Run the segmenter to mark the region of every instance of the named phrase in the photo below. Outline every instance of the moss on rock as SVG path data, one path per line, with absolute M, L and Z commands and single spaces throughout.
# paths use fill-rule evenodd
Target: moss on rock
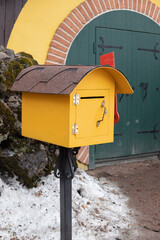
M 2 75 L 0 75 L 0 83 L 4 83 L 4 79 Z
M 31 59 L 24 57 L 23 57 L 19 59 L 19 62 L 22 66 L 23 64 L 24 69 L 25 68 L 32 66 L 33 64 Z
M 16 179 L 22 184 L 29 188 L 37 187 L 36 186 L 36 185 L 40 178 L 40 176 L 37 176 L 29 177 L 27 168 L 25 169 L 19 165 L 19 159 L 18 155 L 15 155 L 11 157 L 1 157 L 0 166 L 0 171 L 3 175 L 4 172 L 7 172 L 10 177 L 14 177 L 15 175 L 19 178 Z
M 3 48 L 1 48 L 1 51 L 6 54 L 1 54 L 0 67 L 0 172 L 8 172 L 9 176 L 17 176 L 19 181 L 23 184 L 29 188 L 34 187 L 42 176 L 46 176 L 53 170 L 56 158 L 55 152 L 49 150 L 50 146 L 49 144 L 31 139 L 27 138 L 21 136 L 21 94 L 19 93 L 11 92 L 10 89 L 20 71 L 27 67 L 34 65 L 38 65 L 37 61 L 33 59 L 32 55 L 22 52 L 14 55 L 14 51 Z
M 19 55 L 25 58 L 26 60 L 26 58 L 30 60 L 32 66 L 33 65 L 38 65 L 38 62 L 34 59 L 32 55 L 24 52 L 20 52 Z
M 7 70 L 3 70 L 3 74 L 5 78 L 5 81 L 4 82 L 8 90 L 9 89 L 10 89 L 14 82 L 17 76 L 24 68 L 24 66 L 18 62 L 16 61 L 13 61 L 9 62 L 7 66 Z
M 40 150 L 40 146 L 41 142 L 35 140 L 20 136 L 10 136 L 9 139 L 10 141 L 9 148 L 17 154 L 18 153 L 28 154 L 29 153 L 34 153 Z
M 6 133 L 10 132 L 10 134 L 13 134 L 14 133 L 14 129 L 15 119 L 8 107 L 6 107 L 6 105 L 4 103 L 0 102 L 0 116 L 1 120 L 0 129 L 0 135 L 6 134 Z

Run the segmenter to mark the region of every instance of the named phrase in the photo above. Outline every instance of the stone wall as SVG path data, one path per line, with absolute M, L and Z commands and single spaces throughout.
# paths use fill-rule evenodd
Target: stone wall
M 39 64 L 32 58 L 32 56 L 23 52 L 16 54 L 11 50 L 5 48 L 1 46 L 0 49 L 0 172 L 2 177 L 7 174 L 12 177 L 16 175 L 20 182 L 28 187 L 32 187 L 36 185 L 41 176 L 44 176 L 50 173 L 53 169 L 54 164 L 56 157 L 55 153 L 57 149 L 53 145 L 27 138 L 21 136 L 21 95 L 22 94 L 10 91 L 10 89 L 18 74 L 21 70 L 30 66 Z

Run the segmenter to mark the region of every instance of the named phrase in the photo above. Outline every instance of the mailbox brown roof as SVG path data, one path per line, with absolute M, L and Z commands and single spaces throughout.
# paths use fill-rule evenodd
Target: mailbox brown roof
M 125 93 L 129 94 L 133 93 L 133 91 L 124 75 L 118 70 L 111 67 L 101 66 L 83 66 L 79 65 L 75 66 L 59 65 L 41 65 L 37 66 L 32 66 L 21 71 L 13 85 L 11 90 L 16 91 L 51 94 L 62 94 L 67 95 L 71 93 L 78 84 L 84 77 L 86 75 L 93 70 L 99 68 L 106 68 L 107 72 L 112 75 L 116 83 L 116 93 Z
M 39 66 L 32 66 L 21 71 L 11 89 L 11 90 L 16 91 L 31 92 L 38 93 L 59 94 L 70 94 L 83 77 L 92 70 L 98 67 L 99 66 L 76 66 L 56 65 L 43 65 Z

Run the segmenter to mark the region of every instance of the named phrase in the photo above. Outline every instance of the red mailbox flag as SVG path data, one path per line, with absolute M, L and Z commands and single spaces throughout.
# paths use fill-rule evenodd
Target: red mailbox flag
M 115 63 L 114 52 L 113 52 L 103 55 L 100 56 L 100 64 L 103 65 L 109 65 L 111 67 L 115 68 Z M 118 112 L 117 101 L 117 94 L 115 94 L 115 104 L 114 119 L 114 124 L 118 123 L 120 117 Z

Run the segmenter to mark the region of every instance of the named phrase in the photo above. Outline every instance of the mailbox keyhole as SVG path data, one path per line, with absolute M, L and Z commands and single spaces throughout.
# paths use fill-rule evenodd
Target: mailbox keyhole
M 101 120 L 98 120 L 96 126 L 98 127 L 101 121 L 102 122 L 104 119 L 106 113 L 107 115 L 108 111 L 106 109 L 105 104 L 105 100 L 104 100 L 101 105 L 101 107 L 104 107 L 104 110 L 103 115 Z

